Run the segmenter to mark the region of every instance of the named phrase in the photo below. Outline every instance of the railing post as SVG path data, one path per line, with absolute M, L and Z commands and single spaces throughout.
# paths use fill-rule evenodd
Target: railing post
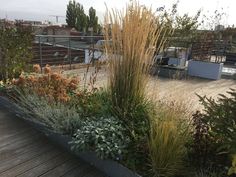
M 92 62 L 92 66 L 94 66 L 95 62 L 95 47 L 94 42 L 93 31 L 92 33 L 92 45 L 93 49 Z
M 41 36 L 39 36 L 39 50 L 40 58 L 40 62 L 41 74 L 42 72 L 43 63 L 42 58 L 42 49 L 41 40 Z
M 72 65 L 71 54 L 71 39 L 69 35 L 68 46 L 68 52 L 69 56 L 68 54 L 70 65 L 70 71 L 72 69 Z

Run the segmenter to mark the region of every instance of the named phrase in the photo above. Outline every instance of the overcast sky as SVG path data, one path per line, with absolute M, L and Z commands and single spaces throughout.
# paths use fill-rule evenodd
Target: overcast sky
M 55 17 L 49 15 L 56 15 L 65 16 L 66 6 L 69 0 L 0 0 L 0 18 L 16 19 L 35 20 L 43 21 L 46 20 L 55 21 Z M 236 24 L 236 14 L 235 10 L 236 6 L 236 0 L 180 0 L 178 10 L 179 14 L 188 13 L 191 15 L 195 14 L 198 9 L 202 8 L 204 14 L 213 14 L 214 10 L 219 10 L 223 8 L 227 15 L 223 21 L 224 25 L 231 25 Z M 99 18 L 100 22 L 104 21 L 103 20 L 103 15 L 105 11 L 105 2 L 109 8 L 120 8 L 125 7 L 126 3 L 130 0 L 77 0 L 77 2 L 81 3 L 84 7 L 87 14 L 89 7 L 93 6 L 97 11 Z M 148 6 L 152 5 L 153 9 L 164 5 L 169 8 L 177 0 L 140 0 L 140 4 L 145 4 Z M 62 22 L 66 20 L 62 16 L 59 20 Z

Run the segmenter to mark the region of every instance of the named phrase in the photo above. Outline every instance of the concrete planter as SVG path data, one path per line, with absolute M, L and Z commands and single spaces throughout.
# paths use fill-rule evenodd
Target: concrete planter
M 183 67 L 185 66 L 185 59 L 183 58 L 176 58 L 170 57 L 168 61 L 168 65 L 176 66 Z
M 69 142 L 73 139 L 69 136 L 63 135 L 59 133 L 53 131 L 49 129 L 44 125 L 38 122 L 32 121 L 29 119 L 23 119 L 23 113 L 19 110 L 17 106 L 8 99 L 6 97 L 0 96 L 0 106 L 4 106 L 5 107 L 10 111 L 14 113 L 18 117 L 24 120 L 25 121 L 30 125 L 47 136 L 50 140 L 61 147 L 67 151 L 68 151 L 84 161 L 95 167 L 101 171 L 107 176 L 112 177 L 141 177 L 141 176 L 132 171 L 115 161 L 109 160 L 103 160 L 97 157 L 95 153 L 96 152 L 83 152 L 77 153 L 71 150 L 71 145 Z
M 217 80 L 221 78 L 221 75 L 223 67 L 223 63 L 215 63 L 202 61 L 190 60 L 188 62 L 188 75 L 193 76 L 204 78 L 208 79 Z
M 173 79 L 177 79 L 181 80 L 182 79 L 186 79 L 186 67 L 182 67 L 178 66 L 175 67 L 171 66 L 158 66 L 156 69 L 156 73 L 154 74 L 156 74 L 160 77 L 168 78 Z

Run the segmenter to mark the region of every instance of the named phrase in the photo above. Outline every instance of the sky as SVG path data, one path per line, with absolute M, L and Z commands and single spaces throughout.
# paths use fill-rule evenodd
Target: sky
M 66 7 L 69 1 L 70 0 L 0 0 L 0 18 L 15 19 L 34 20 L 43 21 L 47 20 L 55 22 L 55 18 L 56 19 L 53 15 L 65 16 L 59 18 L 60 23 L 65 23 Z M 236 27 L 236 15 L 235 10 L 236 4 L 236 0 L 179 0 L 178 11 L 179 15 L 180 14 L 188 13 L 190 15 L 194 15 L 199 9 L 203 9 L 203 14 L 210 16 L 214 13 L 215 10 L 220 10 L 226 14 L 223 19 L 221 23 L 226 26 L 234 24 Z M 89 7 L 93 6 L 96 10 L 100 22 L 103 22 L 103 16 L 106 9 L 105 3 L 108 8 L 116 8 L 120 9 L 124 8 L 128 1 L 130 0 L 77 0 L 77 2 L 81 3 L 84 7 L 86 14 L 88 11 Z M 151 5 L 154 10 L 158 7 L 164 6 L 169 9 L 173 3 L 178 0 L 139 0 L 140 3 L 150 7 Z M 223 10 L 220 9 L 223 8 Z

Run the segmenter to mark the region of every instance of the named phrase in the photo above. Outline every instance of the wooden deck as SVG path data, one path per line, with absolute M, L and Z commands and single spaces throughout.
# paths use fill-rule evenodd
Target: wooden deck
M 39 177 L 62 177 L 104 177 L 104 175 L 93 167 L 78 159 L 58 147 L 50 142 L 44 135 L 39 132 L 35 130 L 26 123 L 12 114 L 8 112 L 6 108 L 0 103 L 0 177 Z

